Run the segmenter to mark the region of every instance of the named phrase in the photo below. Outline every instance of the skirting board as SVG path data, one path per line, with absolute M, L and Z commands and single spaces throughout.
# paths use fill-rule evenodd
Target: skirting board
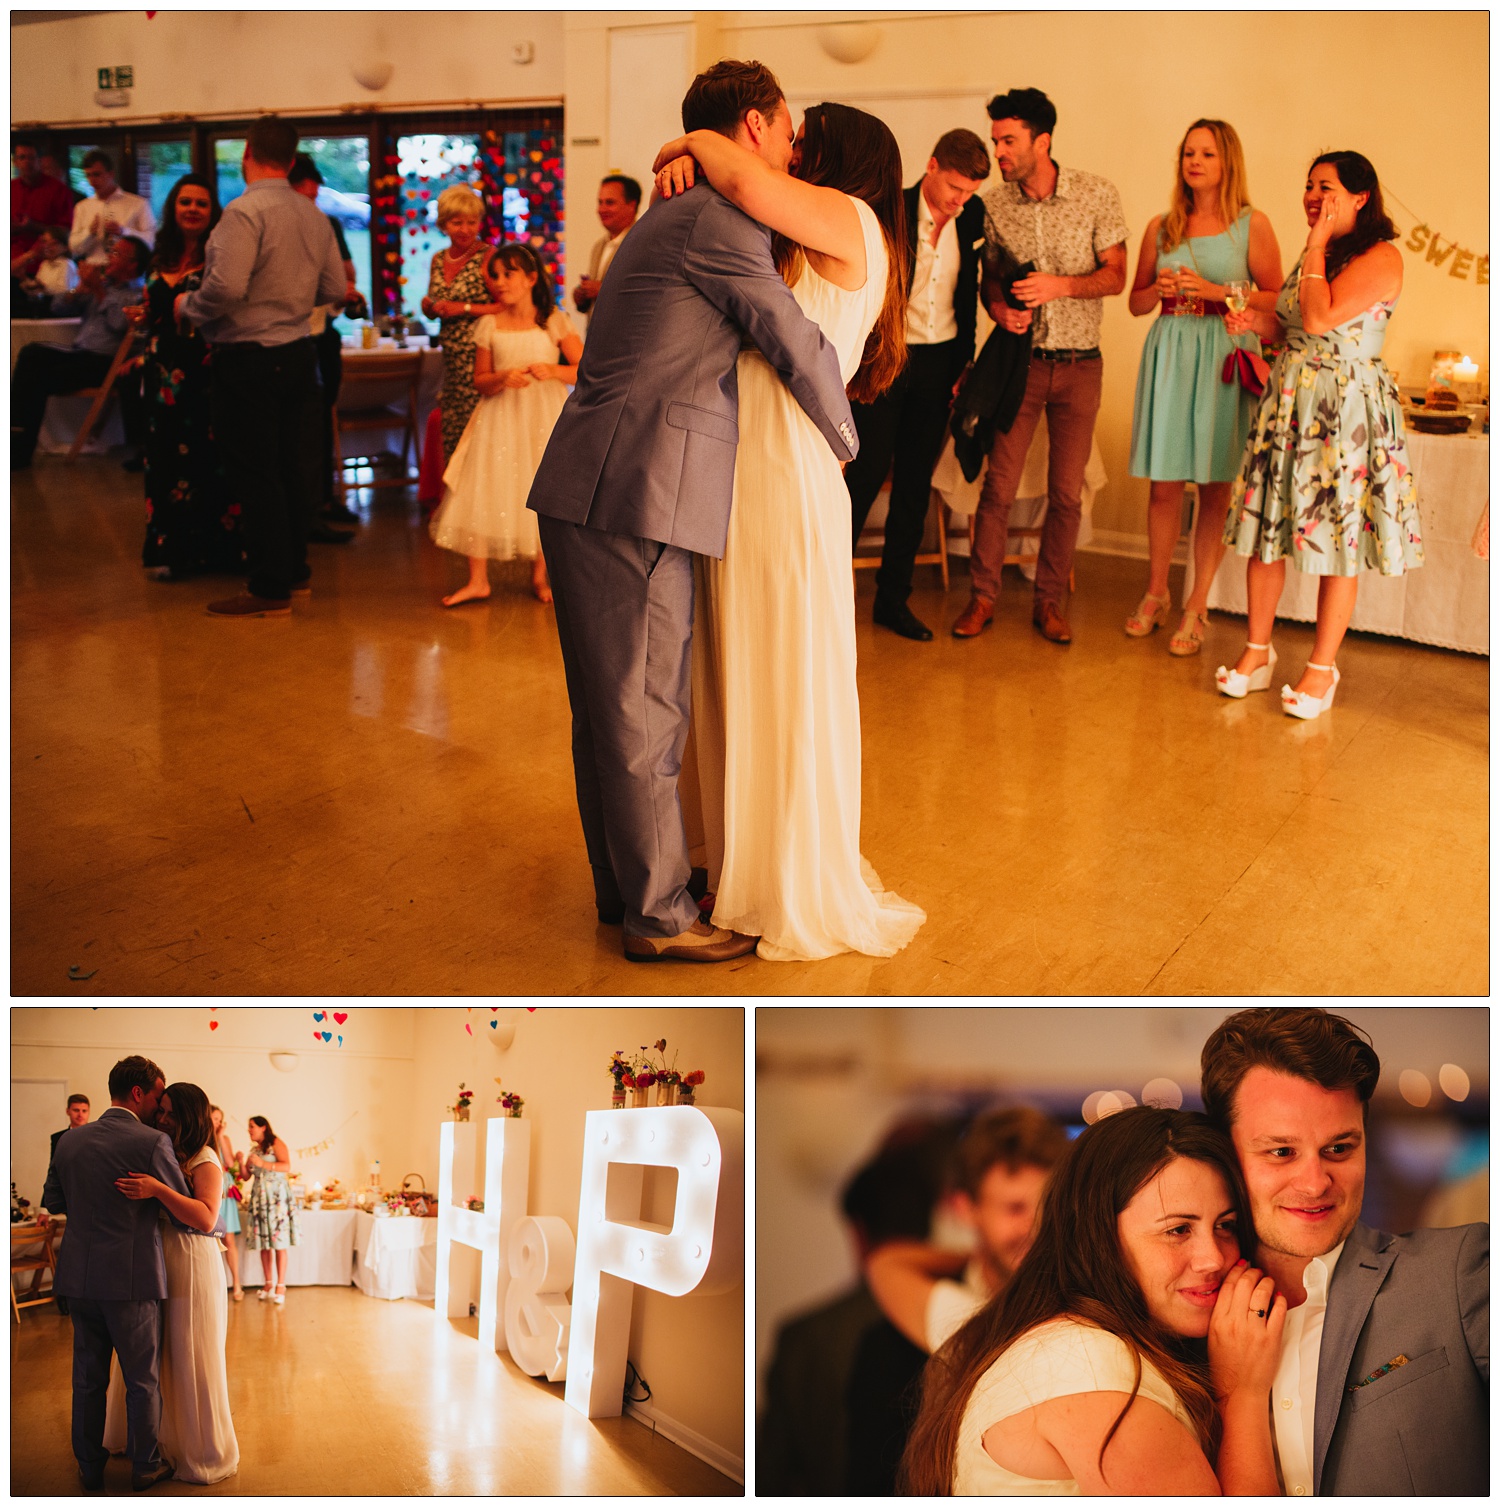
M 647 1403 L 626 1402 L 624 1411 L 725 1475 L 743 1485 L 745 1481 L 744 1457 L 734 1455 L 724 1448 L 696 1431 L 656 1411 Z
M 1146 535 L 1114 530 L 1095 529 L 1088 544 L 1079 546 L 1081 551 L 1142 559 L 1147 559 L 1149 554 L 1149 543 Z M 1173 564 L 1185 565 L 1187 560 L 1188 542 L 1186 538 L 1179 538 L 1174 548 Z

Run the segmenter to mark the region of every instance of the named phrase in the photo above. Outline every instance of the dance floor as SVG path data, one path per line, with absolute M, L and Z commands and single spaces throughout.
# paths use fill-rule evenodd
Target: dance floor
M 1030 629 L 1030 586 L 1008 575 L 995 628 L 964 644 L 946 633 L 968 593 L 962 566 L 945 598 L 925 566 L 911 605 L 939 634 L 914 645 L 870 625 L 871 571 L 857 580 L 864 764 L 863 850 L 884 881 L 930 914 L 911 946 L 892 960 L 845 956 L 811 964 L 628 965 L 616 930 L 597 925 L 573 795 L 566 696 L 551 611 L 530 599 L 522 566 L 496 567 L 490 605 L 445 612 L 436 599 L 463 578 L 464 564 L 431 544 L 406 492 L 382 491 L 353 545 L 313 547 L 314 590 L 288 620 L 216 621 L 202 607 L 233 582 L 154 583 L 140 570 L 141 484 L 112 461 L 47 461 L 12 485 L 12 991 L 27 995 L 228 994 L 1227 995 L 1485 993 L 1488 988 L 1488 660 L 1367 635 L 1351 635 L 1339 660 L 1345 678 L 1332 714 L 1306 724 L 1282 716 L 1274 693 L 1232 703 L 1213 694 L 1212 668 L 1239 652 L 1244 620 L 1216 614 L 1201 659 L 1181 661 L 1120 631 L 1144 584 L 1144 562 L 1080 553 L 1070 650 L 1047 643 Z M 1276 645 L 1291 679 L 1311 648 L 1311 627 L 1279 624 Z
M 349 1288 L 293 1288 L 283 1309 L 256 1301 L 253 1290 L 228 1312 L 227 1357 L 230 1399 L 241 1458 L 237 1474 L 211 1487 L 168 1481 L 151 1496 L 246 1495 L 286 1496 L 739 1495 L 742 1487 L 632 1417 L 589 1420 L 562 1402 L 564 1385 L 528 1378 L 505 1357 L 480 1353 L 475 1319 L 436 1322 L 430 1303 L 377 1301 Z M 71 1322 L 49 1306 L 25 1311 L 11 1332 L 11 1495 L 77 1495 L 79 1484 L 70 1443 Z M 129 1462 L 113 1459 L 106 1470 L 106 1493 L 130 1493 Z

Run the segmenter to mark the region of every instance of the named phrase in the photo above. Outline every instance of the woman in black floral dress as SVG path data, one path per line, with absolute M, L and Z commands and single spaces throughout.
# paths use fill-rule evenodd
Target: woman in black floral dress
M 421 305 L 424 316 L 440 318 L 444 369 L 440 407 L 444 468 L 451 458 L 480 396 L 474 385 L 475 344 L 474 331 L 479 318 L 502 309 L 488 280 L 488 265 L 494 249 L 479 239 L 484 203 L 472 190 L 457 184 L 443 191 L 437 202 L 437 225 L 449 238 L 450 246 L 432 257 L 429 290 Z
M 142 564 L 156 569 L 159 579 L 180 580 L 201 573 L 235 572 L 241 568 L 237 505 L 230 501 L 211 431 L 209 349 L 201 333 L 173 318 L 174 298 L 201 285 L 206 239 L 222 213 L 210 182 L 191 173 L 178 180 L 167 198 L 140 315 L 149 337 L 144 369 L 144 395 L 149 424 L 145 458 L 147 525 Z

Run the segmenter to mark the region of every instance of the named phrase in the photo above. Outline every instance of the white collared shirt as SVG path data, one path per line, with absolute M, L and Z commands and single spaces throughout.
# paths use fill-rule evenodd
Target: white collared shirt
M 607 241 L 600 253 L 596 280 L 601 282 L 615 254 L 631 227 L 627 227 Z
M 106 1114 L 112 1111 L 116 1111 L 125 1113 L 136 1119 L 140 1122 L 140 1117 L 126 1106 L 111 1104 L 106 1109 L 101 1112 L 101 1118 Z
M 1278 1368 L 1271 1391 L 1272 1426 L 1278 1473 L 1285 1496 L 1312 1496 L 1315 1416 L 1319 1360 L 1329 1289 L 1335 1269 L 1345 1245 L 1343 1241 L 1324 1256 L 1311 1258 L 1303 1274 L 1306 1301 L 1287 1313 Z
M 929 1352 L 935 1352 L 954 1334 L 982 1309 L 992 1296 L 982 1274 L 977 1258 L 966 1263 L 961 1281 L 938 1279 L 929 1295 L 924 1325 Z
M 958 283 L 960 255 L 955 216 L 946 222 L 933 246 L 932 234 L 936 221 L 923 191 L 919 186 L 916 251 L 912 286 L 907 308 L 906 337 L 908 344 L 936 344 L 957 339 L 958 329 L 954 306 L 954 296 Z

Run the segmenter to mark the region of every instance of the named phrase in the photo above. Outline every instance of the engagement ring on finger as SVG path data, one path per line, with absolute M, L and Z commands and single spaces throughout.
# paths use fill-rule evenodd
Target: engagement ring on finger
M 1260 1318 L 1265 1318 L 1267 1310 L 1257 1309 L 1252 1311 L 1254 1315 Z

